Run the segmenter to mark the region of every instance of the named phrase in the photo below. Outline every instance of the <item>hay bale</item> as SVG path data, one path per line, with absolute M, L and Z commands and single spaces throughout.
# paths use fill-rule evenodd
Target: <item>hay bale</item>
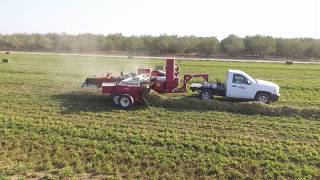
M 11 61 L 11 59 L 6 58 L 1 61 L 4 63 L 10 63 Z
M 295 63 L 292 61 L 286 61 L 285 64 L 288 65 L 293 65 Z
M 6 54 L 10 54 L 10 52 L 8 51 L 6 52 L 4 53 Z

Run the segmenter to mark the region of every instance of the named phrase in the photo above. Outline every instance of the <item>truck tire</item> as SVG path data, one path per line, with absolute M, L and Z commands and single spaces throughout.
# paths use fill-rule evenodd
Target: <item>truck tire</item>
M 271 103 L 271 98 L 270 93 L 264 92 L 258 92 L 255 97 L 254 100 L 258 102 L 265 103 L 263 104 L 267 104 Z
M 119 99 L 120 95 L 118 93 L 115 93 L 111 94 L 111 95 L 113 106 L 118 107 L 119 105 Z
M 212 95 L 211 91 L 207 90 L 202 90 L 200 94 L 200 98 L 205 101 L 210 100 L 208 99 L 212 99 Z
M 127 94 L 123 94 L 119 96 L 118 102 L 119 102 L 118 106 L 123 109 L 127 109 L 131 108 L 134 102 L 134 101 L 133 97 Z

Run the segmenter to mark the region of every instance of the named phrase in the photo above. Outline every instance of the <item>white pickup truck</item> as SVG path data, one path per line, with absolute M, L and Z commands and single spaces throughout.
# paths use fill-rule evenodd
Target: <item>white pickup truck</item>
M 280 96 L 279 89 L 280 89 L 278 85 L 274 83 L 266 81 L 255 79 L 250 76 L 244 72 L 239 70 L 227 70 L 226 84 L 220 83 L 221 82 L 211 83 L 207 82 L 201 83 L 193 83 L 189 86 L 191 90 L 200 92 L 201 99 L 206 100 L 210 99 L 214 96 L 221 96 L 231 98 L 242 99 L 253 100 L 268 104 L 278 100 Z

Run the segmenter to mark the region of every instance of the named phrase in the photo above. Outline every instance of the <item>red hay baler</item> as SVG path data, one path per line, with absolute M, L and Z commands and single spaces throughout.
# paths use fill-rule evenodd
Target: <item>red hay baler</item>
M 108 81 L 104 81 L 101 85 L 103 94 L 110 94 L 114 105 L 121 108 L 126 109 L 130 108 L 135 102 L 139 102 L 147 92 L 148 93 L 151 89 L 159 93 L 182 93 L 186 92 L 187 84 L 193 77 L 199 77 L 203 78 L 207 83 L 208 79 L 208 74 L 185 74 L 181 83 L 181 85 L 179 88 L 179 67 L 175 66 L 175 59 L 166 59 L 166 65 L 165 72 L 159 70 L 155 70 L 151 71 L 149 68 L 145 69 L 138 69 L 138 75 L 130 77 L 117 81 L 112 82 Z

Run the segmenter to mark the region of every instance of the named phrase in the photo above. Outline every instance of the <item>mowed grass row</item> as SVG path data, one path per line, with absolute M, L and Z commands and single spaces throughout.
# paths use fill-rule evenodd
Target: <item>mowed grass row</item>
M 196 108 L 192 110 L 192 105 L 175 106 L 175 103 L 188 102 L 195 102 L 194 105 L 205 106 L 207 105 L 191 97 L 187 100 L 182 96 L 166 95 L 161 103 L 155 94 L 151 99 L 155 104 L 148 108 L 143 105 L 137 106 L 127 112 L 113 108 L 109 97 L 101 95 L 98 89 L 83 89 L 79 87 L 86 76 L 111 71 L 117 72 L 121 70 L 134 71 L 139 67 L 152 67 L 157 64 L 164 64 L 163 60 L 138 60 L 67 56 L 11 54 L 12 63 L 0 65 L 0 176 L 7 177 L 82 177 L 97 177 L 118 178 L 122 177 L 137 178 L 157 177 L 172 178 L 190 178 L 207 177 L 230 178 L 281 178 L 320 178 L 320 122 L 317 116 L 303 117 L 298 113 L 292 116 L 288 115 L 275 114 L 271 117 L 258 113 L 245 114 L 240 112 Z M 240 69 L 257 78 L 277 82 L 281 88 L 281 98 L 279 102 L 262 108 L 279 108 L 283 106 L 289 106 L 293 108 L 320 108 L 319 89 L 320 65 L 285 65 L 275 64 L 181 61 L 181 74 L 188 72 L 209 72 L 212 80 L 225 78 L 225 73 L 228 68 Z M 208 103 L 218 103 L 252 108 L 253 103 L 223 102 L 219 100 Z M 162 104 L 168 102 L 172 104 L 167 106 Z

